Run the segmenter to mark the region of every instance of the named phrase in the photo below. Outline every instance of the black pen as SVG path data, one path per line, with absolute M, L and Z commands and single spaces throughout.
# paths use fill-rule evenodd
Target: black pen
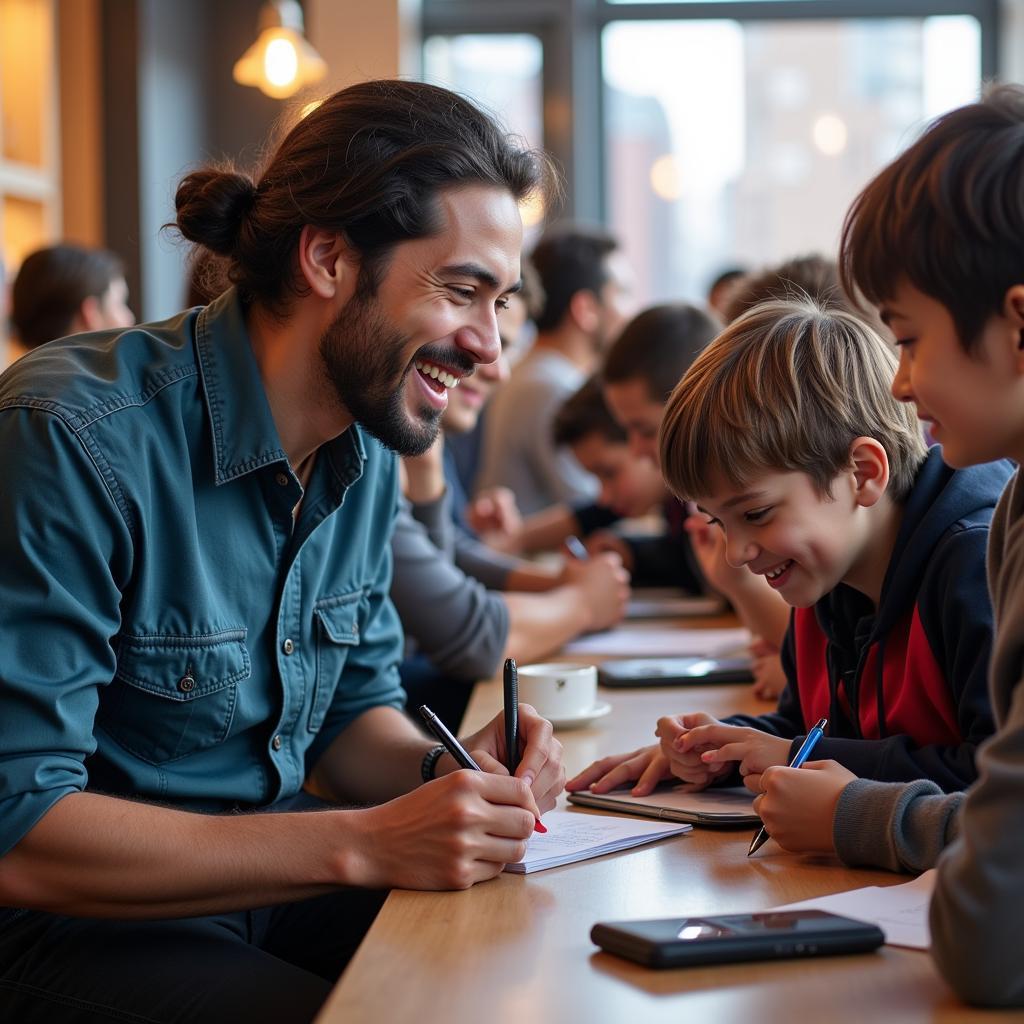
M 452 756 L 461 768 L 482 771 L 480 767 L 436 714 L 425 705 L 420 705 L 419 710 L 420 715 L 429 729 Z M 534 832 L 546 833 L 548 829 L 536 818 Z
M 517 666 L 514 658 L 507 658 L 504 664 L 503 677 L 505 738 L 506 744 L 506 766 L 510 775 L 514 776 L 519 764 L 518 723 L 518 681 Z

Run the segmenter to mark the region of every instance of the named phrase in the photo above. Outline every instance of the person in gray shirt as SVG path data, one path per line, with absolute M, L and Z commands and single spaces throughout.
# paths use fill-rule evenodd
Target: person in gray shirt
M 597 368 L 601 357 L 625 323 L 629 312 L 630 281 L 628 267 L 615 239 L 605 233 L 567 227 L 545 235 L 530 256 L 545 292 L 545 303 L 536 318 L 537 336 L 532 349 L 514 370 L 509 381 L 488 409 L 478 490 L 506 487 L 514 493 L 520 513 L 527 516 L 556 503 L 592 500 L 597 495 L 597 484 L 568 453 L 551 444 L 552 423 L 559 408 Z
M 493 675 L 505 656 L 528 662 L 551 653 L 579 633 L 609 627 L 623 617 L 629 590 L 628 577 L 618 556 L 610 553 L 581 563 L 571 559 L 556 571 L 491 551 L 459 530 L 452 509 L 454 482 L 444 470 L 444 432 L 460 433 L 472 429 L 491 392 L 508 378 L 507 357 L 525 317 L 522 300 L 513 295 L 499 322 L 504 350 L 496 363 L 482 367 L 449 392 L 449 404 L 442 420 L 443 432 L 434 446 L 421 456 L 404 458 L 402 466 L 404 496 L 392 539 L 394 567 L 391 595 L 406 632 L 408 650 L 425 655 L 440 677 L 470 682 Z M 470 575 L 459 563 L 459 552 L 475 545 L 477 560 L 488 569 L 486 581 Z

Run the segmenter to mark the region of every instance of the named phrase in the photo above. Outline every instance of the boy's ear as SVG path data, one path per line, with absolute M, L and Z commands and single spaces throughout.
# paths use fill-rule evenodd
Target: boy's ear
M 1016 332 L 1018 340 L 1018 350 L 1024 353 L 1024 284 L 1017 284 L 1010 287 L 1004 296 L 1003 315 L 1009 323 L 1012 330 Z
M 314 295 L 324 299 L 347 298 L 353 292 L 359 267 L 358 259 L 343 235 L 339 232 L 319 228 L 312 225 L 305 225 L 300 234 L 297 253 L 299 275 Z
M 850 449 L 850 460 L 855 488 L 854 497 L 857 504 L 865 508 L 870 507 L 879 501 L 886 491 L 890 475 L 888 457 L 882 444 L 874 438 L 864 436 L 853 440 Z

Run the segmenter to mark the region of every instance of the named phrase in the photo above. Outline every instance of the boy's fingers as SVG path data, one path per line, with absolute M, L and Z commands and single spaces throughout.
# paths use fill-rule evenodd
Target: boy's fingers
M 711 766 L 733 761 L 741 761 L 753 752 L 748 742 L 732 742 L 706 752 L 701 755 L 701 761 Z

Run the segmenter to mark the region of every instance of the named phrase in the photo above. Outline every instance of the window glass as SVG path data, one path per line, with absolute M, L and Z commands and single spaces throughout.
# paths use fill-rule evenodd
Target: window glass
M 928 118 L 977 98 L 980 86 L 980 25 L 970 15 L 912 19 L 772 21 L 688 20 L 610 23 L 602 35 L 607 198 L 609 224 L 622 240 L 636 271 L 638 298 L 644 304 L 673 298 L 703 299 L 709 282 L 721 268 L 735 264 L 758 266 L 813 251 L 835 254 L 843 215 L 860 188 L 913 138 Z

